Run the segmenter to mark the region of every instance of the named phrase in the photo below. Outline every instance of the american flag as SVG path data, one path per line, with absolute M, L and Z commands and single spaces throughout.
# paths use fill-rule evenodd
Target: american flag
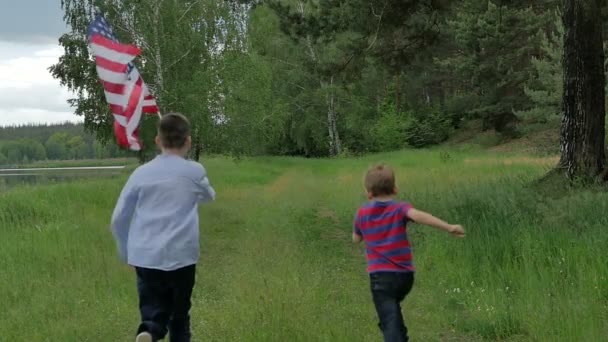
M 132 62 L 140 54 L 140 49 L 132 45 L 122 44 L 118 41 L 106 19 L 101 15 L 97 15 L 88 28 L 87 36 L 96 62 L 97 72 L 103 86 L 107 102 L 115 119 L 114 128 L 117 141 L 120 145 L 137 151 L 141 149 L 141 144 L 138 137 L 138 129 L 141 119 L 142 113 L 158 114 L 159 110 L 154 98 L 150 93 L 136 67 Z

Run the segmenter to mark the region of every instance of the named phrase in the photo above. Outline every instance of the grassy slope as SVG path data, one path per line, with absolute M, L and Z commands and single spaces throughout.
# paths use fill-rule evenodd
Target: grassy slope
M 384 160 L 397 168 L 399 185 L 406 197 L 417 206 L 466 226 L 469 236 L 461 241 L 424 227 L 410 226 L 418 270 L 415 288 L 404 307 L 413 340 L 428 341 L 522 340 L 557 341 L 598 341 L 608 335 L 608 268 L 604 256 L 608 241 L 607 194 L 589 191 L 552 199 L 525 186 L 543 173 L 553 161 L 508 155 L 500 159 L 479 153 L 473 154 L 420 151 L 377 155 L 359 159 L 328 161 L 279 158 L 259 158 L 238 163 L 218 158 L 205 161 L 219 194 L 218 201 L 202 209 L 202 255 L 194 297 L 193 322 L 196 339 L 211 341 L 372 341 L 380 340 L 369 292 L 362 247 L 349 244 L 351 222 L 355 208 L 365 200 L 361 190 L 361 175 L 370 162 Z M 122 184 L 114 180 L 101 180 L 8 191 L 0 196 L 0 297 L 5 311 L 0 316 L 0 336 L 7 341 L 129 341 L 138 319 L 133 271 L 118 262 L 107 225 L 113 204 Z
M 546 123 L 527 123 L 522 125 L 519 129 L 520 138 L 509 138 L 498 133 L 492 130 L 482 131 L 481 121 L 472 121 L 466 122 L 460 130 L 456 131 L 446 144 L 446 146 L 456 146 L 463 149 L 469 146 L 479 147 L 497 152 L 511 152 L 524 153 L 536 155 L 554 155 L 559 154 L 559 137 L 560 123 L 559 118 L 552 118 Z

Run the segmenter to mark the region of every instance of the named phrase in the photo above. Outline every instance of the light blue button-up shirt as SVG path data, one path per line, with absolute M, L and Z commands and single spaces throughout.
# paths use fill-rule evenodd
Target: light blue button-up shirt
M 170 154 L 162 154 L 148 163 L 137 168 L 130 177 L 120 195 L 112 217 L 112 231 L 117 243 L 119 252 L 124 261 L 133 266 L 169 271 L 196 264 L 199 257 L 199 228 L 198 203 L 215 200 L 215 192 L 209 182 L 206 171 L 201 164 Z

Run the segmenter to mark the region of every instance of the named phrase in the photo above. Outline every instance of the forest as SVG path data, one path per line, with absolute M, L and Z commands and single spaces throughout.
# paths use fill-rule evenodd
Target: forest
M 86 128 L 104 142 L 111 141 L 112 118 L 105 103 L 88 50 L 84 33 L 97 5 L 112 24 L 120 40 L 140 46 L 144 52 L 136 62 L 164 112 L 179 111 L 187 115 L 194 125 L 195 155 L 206 152 L 254 155 L 293 155 L 320 157 L 431 146 L 446 141 L 458 130 L 475 122 L 476 132 L 495 130 L 503 140 L 517 138 L 539 125 L 559 126 L 562 85 L 563 28 L 561 1 L 413 1 L 251 1 L 89 1 L 62 0 L 67 21 L 73 31 L 60 38 L 66 54 L 50 69 L 53 75 L 79 95 L 71 101 L 77 115 L 84 116 Z M 156 118 L 149 117 L 142 130 L 150 148 Z
M 21 165 L 44 160 L 63 160 L 96 159 L 123 157 L 128 155 L 126 151 L 121 150 L 114 144 L 103 145 L 95 139 L 95 135 L 85 132 L 83 124 L 66 123 L 51 125 L 28 125 L 4 127 L 0 127 L 0 166 L 7 165 Z

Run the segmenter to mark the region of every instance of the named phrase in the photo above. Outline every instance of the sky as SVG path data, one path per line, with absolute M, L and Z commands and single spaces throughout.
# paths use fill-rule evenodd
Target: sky
M 73 110 L 65 101 L 72 96 L 68 90 L 60 86 L 59 82 L 50 75 L 48 68 L 57 62 L 62 50 L 58 43 L 59 37 L 68 30 L 62 19 L 63 15 L 60 5 L 60 0 L 0 0 L 0 126 L 33 123 L 56 123 L 68 121 L 77 122 L 82 119 L 73 114 Z

